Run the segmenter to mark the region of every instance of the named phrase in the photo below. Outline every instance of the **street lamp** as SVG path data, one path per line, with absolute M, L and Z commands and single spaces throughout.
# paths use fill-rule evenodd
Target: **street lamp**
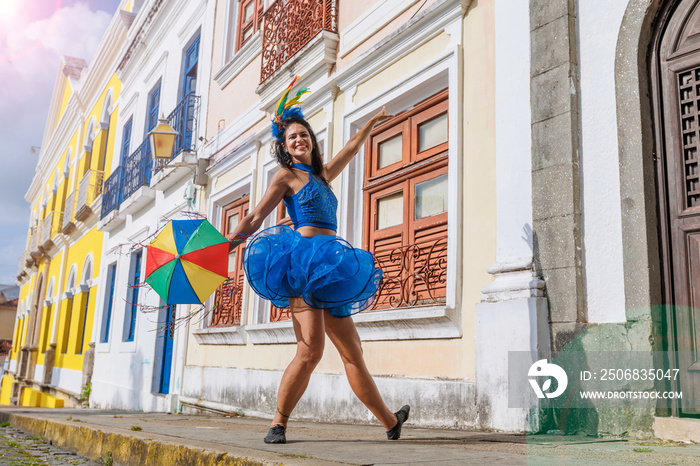
M 175 139 L 178 134 L 168 123 L 168 119 L 160 117 L 158 121 L 159 125 L 149 132 L 150 145 L 152 153 L 156 159 L 170 159 L 172 156 Z

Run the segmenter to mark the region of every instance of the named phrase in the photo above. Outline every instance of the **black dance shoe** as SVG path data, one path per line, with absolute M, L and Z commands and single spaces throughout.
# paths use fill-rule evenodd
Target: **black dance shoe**
M 397 440 L 400 438 L 402 425 L 409 417 L 410 405 L 405 405 L 398 411 L 395 414 L 397 418 L 397 424 L 390 430 L 386 431 L 388 440 Z
M 270 444 L 286 444 L 286 438 L 285 434 L 286 428 L 279 424 L 277 424 L 269 429 L 268 433 L 264 439 L 264 442 Z

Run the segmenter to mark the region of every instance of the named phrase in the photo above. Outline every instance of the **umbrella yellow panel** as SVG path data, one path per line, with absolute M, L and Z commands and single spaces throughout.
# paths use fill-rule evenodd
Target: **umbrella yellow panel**
M 225 277 L 209 271 L 199 266 L 185 260 L 181 260 L 181 263 L 190 284 L 201 302 L 207 299 L 227 277 Z
M 177 249 L 176 244 L 174 239 L 172 222 L 169 222 L 158 234 L 149 244 L 149 245 L 175 255 L 177 254 Z

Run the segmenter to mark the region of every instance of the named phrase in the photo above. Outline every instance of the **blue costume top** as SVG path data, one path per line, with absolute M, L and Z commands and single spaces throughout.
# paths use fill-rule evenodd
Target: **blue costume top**
M 337 199 L 326 183 L 313 173 L 313 167 L 295 163 L 293 167 L 309 172 L 309 180 L 298 192 L 284 198 L 285 205 L 294 225 L 295 231 L 285 225 L 277 225 L 261 231 L 248 243 L 244 251 L 243 266 L 250 285 L 258 295 L 270 301 L 279 308 L 289 306 L 289 298 L 301 296 L 305 303 L 314 308 L 328 309 L 334 317 L 345 317 L 367 308 L 374 302 L 382 277 L 382 271 L 376 267 L 375 259 L 369 252 L 355 248 L 339 236 L 322 234 L 304 238 L 296 229 L 302 226 L 314 226 L 337 231 Z
M 324 228 L 336 231 L 337 227 L 336 215 L 338 202 L 330 187 L 324 181 L 314 174 L 312 166 L 298 163 L 292 167 L 308 172 L 309 180 L 299 191 L 289 196 L 283 197 L 286 207 L 295 229 L 304 226 L 310 226 Z

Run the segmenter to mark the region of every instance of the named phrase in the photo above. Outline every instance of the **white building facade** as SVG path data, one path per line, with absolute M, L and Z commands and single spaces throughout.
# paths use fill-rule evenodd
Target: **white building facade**
M 181 380 L 186 334 L 177 323 L 179 318 L 189 312 L 189 306 L 166 306 L 158 295 L 147 287 L 133 286 L 143 282 L 147 257 L 145 246 L 152 236 L 170 220 L 184 218 L 182 211 L 193 211 L 196 193 L 197 157 L 203 117 L 206 113 L 206 95 L 201 94 L 209 79 L 211 31 L 211 1 L 171 1 L 153 0 L 135 3 L 128 14 L 132 22 L 116 73 L 123 85 L 119 103 L 121 111 L 118 123 L 117 153 L 114 158 L 111 177 L 105 181 L 99 228 L 105 233 L 104 258 L 100 274 L 102 294 L 98 298 L 101 310 L 96 319 L 96 351 L 91 403 L 95 407 L 170 412 L 177 410 L 177 395 Z M 163 116 L 178 133 L 171 160 L 154 160 L 147 136 Z

